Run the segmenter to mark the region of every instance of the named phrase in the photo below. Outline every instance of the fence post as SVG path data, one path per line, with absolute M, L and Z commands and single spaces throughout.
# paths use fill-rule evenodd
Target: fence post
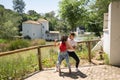
M 39 65 L 38 63 L 39 69 L 40 70 L 42 70 L 42 66 L 41 57 L 41 48 L 39 47 L 37 48 L 38 52 L 38 61 Z
M 88 41 L 88 50 L 89 62 L 91 62 L 91 43 L 92 42 Z

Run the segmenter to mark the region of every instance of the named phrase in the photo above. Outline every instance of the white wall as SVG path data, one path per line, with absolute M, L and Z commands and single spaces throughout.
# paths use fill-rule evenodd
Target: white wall
M 41 25 L 39 24 L 33 24 L 27 23 L 23 23 L 22 26 L 23 30 L 22 33 L 23 31 L 23 36 L 27 36 L 27 35 L 31 37 L 33 39 L 42 38 L 41 32 L 42 30 L 41 29 Z
M 31 24 L 31 30 L 32 28 L 31 35 L 32 39 L 35 39 L 42 38 L 41 30 L 42 32 L 41 27 L 41 25 L 39 24 Z
M 109 34 L 110 28 L 107 26 L 110 26 L 110 19 L 111 19 L 109 14 L 108 13 L 104 13 L 104 19 L 103 32 L 104 30 L 103 39 L 103 49 L 105 53 L 109 54 L 110 57 L 110 32 Z
M 31 34 L 32 30 L 31 28 L 30 30 L 31 26 L 30 24 L 23 23 L 22 26 L 22 34 L 24 37 L 28 35 L 29 37 Z
M 59 41 L 61 37 L 60 34 L 56 33 L 58 34 L 54 33 L 55 34 L 51 33 L 47 33 L 46 35 L 46 39 L 49 40 L 53 40 L 58 39 Z
M 42 38 L 45 39 L 46 37 L 46 31 L 49 31 L 48 22 L 49 21 L 41 21 L 42 26 L 41 24 L 42 30 Z M 44 25 L 44 29 L 43 27 Z
M 22 26 L 23 32 L 22 30 L 23 36 L 27 36 L 27 35 L 31 37 L 33 39 L 39 39 L 37 38 L 45 39 L 46 37 L 46 31 L 49 31 L 49 28 L 48 21 L 41 21 L 41 22 L 37 24 L 38 23 L 23 23 Z
M 103 39 L 104 39 L 103 44 L 103 48 L 104 52 L 110 55 L 110 44 L 109 31 L 108 30 L 104 30 Z
M 109 13 L 108 20 L 108 33 L 105 33 L 104 36 L 106 36 L 105 40 L 103 41 L 106 41 L 106 45 L 108 42 L 108 46 L 107 46 L 104 44 L 105 47 L 108 47 L 108 52 L 110 60 L 110 64 L 115 65 L 120 65 L 120 1 L 118 2 L 114 2 L 109 5 L 109 11 L 108 15 Z

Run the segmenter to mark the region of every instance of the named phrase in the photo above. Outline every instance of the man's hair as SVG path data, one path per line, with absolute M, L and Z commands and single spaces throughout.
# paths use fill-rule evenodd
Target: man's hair
M 73 36 L 75 37 L 77 35 L 73 32 L 69 34 Z
M 63 36 L 62 35 L 61 40 L 64 44 L 65 40 L 66 42 L 68 38 L 68 36 Z

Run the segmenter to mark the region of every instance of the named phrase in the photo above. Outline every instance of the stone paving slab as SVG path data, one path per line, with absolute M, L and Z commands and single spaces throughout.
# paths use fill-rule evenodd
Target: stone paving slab
M 70 74 L 69 75 L 68 70 L 67 68 L 61 69 L 62 70 L 62 74 L 63 75 L 59 76 L 58 72 L 54 72 L 54 69 L 45 70 L 38 73 L 24 80 L 120 80 L 120 68 L 118 67 L 106 65 L 98 65 L 100 66 L 95 66 L 83 67 L 79 67 L 80 72 L 79 70 L 79 72 L 75 72 L 75 68 L 72 68 L 72 73 Z

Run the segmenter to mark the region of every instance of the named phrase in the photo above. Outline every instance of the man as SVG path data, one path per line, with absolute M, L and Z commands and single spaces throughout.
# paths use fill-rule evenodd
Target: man
M 76 62 L 76 66 L 75 64 L 76 69 L 75 69 L 77 73 L 79 70 L 78 68 L 80 60 L 76 54 L 74 50 L 69 50 L 68 48 L 68 53 L 70 57 L 72 57 Z M 74 41 L 75 35 L 75 33 L 70 33 L 70 35 L 68 39 L 68 41 L 69 45 L 70 45 L 75 49 L 77 45 L 77 42 Z

